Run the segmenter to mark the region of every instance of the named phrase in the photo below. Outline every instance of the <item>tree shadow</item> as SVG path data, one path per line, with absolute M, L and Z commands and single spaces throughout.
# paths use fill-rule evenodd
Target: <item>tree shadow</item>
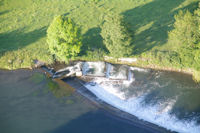
M 101 28 L 99 27 L 94 27 L 96 28 L 92 28 L 87 31 L 83 36 L 83 45 L 81 49 L 82 52 L 81 55 L 85 55 L 87 51 L 91 51 L 100 50 L 107 52 L 107 50 L 105 46 L 104 44 L 103 46 L 103 39 L 100 34 L 101 32 Z
M 195 2 L 183 8 L 176 9 L 179 5 L 185 1 L 186 0 L 154 0 L 154 1 L 145 5 L 134 8 L 135 9 L 128 10 L 122 13 L 123 17 L 124 17 L 124 21 L 128 23 L 130 27 L 130 30 L 135 31 L 134 40 L 135 43 L 133 43 L 134 47 L 134 54 L 140 54 L 151 49 L 156 46 L 160 46 L 166 43 L 168 38 L 168 31 L 170 31 L 173 27 L 174 19 L 174 15 L 180 10 L 187 9 L 191 10 L 194 9 L 194 5 L 196 7 L 197 6 L 197 2 Z
M 5 14 L 9 12 L 9 10 L 4 10 L 6 11 L 1 11 L 0 14 L 0 16 Z
M 1 41 L 0 49 L 0 53 L 2 54 L 7 51 L 16 50 L 20 48 L 22 48 L 30 44 L 35 42 L 46 35 L 46 31 L 47 27 L 42 27 L 42 28 L 31 31 L 26 33 L 25 30 L 25 28 L 19 29 L 13 31 L 0 34 L 0 43 Z
M 10 10 L 4 10 L 6 11 L 1 11 L 0 14 L 0 23 L 3 23 L 5 21 L 6 17 L 2 16 L 10 12 Z

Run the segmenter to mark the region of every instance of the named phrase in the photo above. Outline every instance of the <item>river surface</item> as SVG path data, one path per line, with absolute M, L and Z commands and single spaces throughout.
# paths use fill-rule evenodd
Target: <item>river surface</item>
M 114 133 L 131 133 L 135 132 L 140 133 L 152 133 L 154 131 L 143 128 L 121 119 L 105 110 L 98 107 L 92 103 L 88 101 L 84 96 L 79 95 L 70 87 L 59 81 L 57 82 L 53 81 L 45 76 L 40 70 L 35 70 L 31 71 L 22 69 L 24 70 L 6 71 L 0 70 L 0 133 L 95 133 L 107 133 L 105 132 Z
M 131 67 L 123 65 L 115 65 L 107 64 L 105 65 L 101 62 L 89 62 L 85 70 L 87 70 L 89 75 L 106 75 L 107 78 L 97 77 L 91 81 L 97 84 L 88 84 L 84 86 L 87 88 L 100 99 L 109 104 L 115 107 L 128 113 L 138 117 L 138 118 L 160 126 L 172 131 L 183 133 L 200 133 L 200 85 L 195 83 L 192 79 L 192 76 L 186 74 L 174 72 L 159 71 L 155 71 L 148 69 L 143 69 L 135 67 Z M 122 79 L 127 79 L 128 76 L 129 81 Z
M 166 129 L 166 131 L 149 129 L 122 119 L 89 101 L 89 100 L 79 94 L 71 87 L 59 80 L 55 81 L 46 77 L 40 70 L 32 70 L 0 71 L 0 132 L 5 133 L 83 133 L 102 133 L 106 132 L 113 133 L 131 133 L 135 132 L 140 133 L 153 133 L 161 131 L 161 133 L 177 132 L 184 133 L 200 133 L 200 85 L 195 83 L 190 75 L 175 72 L 155 71 L 147 69 L 143 69 L 134 67 L 129 67 L 122 65 L 110 65 L 100 62 L 94 63 L 86 63 L 84 73 L 92 78 L 92 84 L 85 83 L 84 86 L 99 99 L 112 106 L 137 117 L 142 121 L 146 121 L 154 124 L 158 126 Z M 129 81 L 125 80 L 128 76 Z

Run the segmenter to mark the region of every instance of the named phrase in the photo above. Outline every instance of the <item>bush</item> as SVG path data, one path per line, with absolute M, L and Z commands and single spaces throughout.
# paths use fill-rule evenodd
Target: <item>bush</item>
M 123 23 L 122 18 L 121 16 L 115 15 L 109 15 L 105 17 L 105 21 L 101 27 L 101 35 L 103 39 L 103 41 L 111 56 L 114 57 L 122 57 L 130 55 L 132 52 L 131 41 L 131 37 L 128 32 L 125 24 Z
M 57 16 L 59 17 L 55 17 L 53 21 L 49 27 L 47 31 L 47 44 L 48 42 L 50 52 L 60 61 L 68 62 L 71 57 L 73 59 L 79 52 L 80 54 L 80 48 L 82 44 L 81 40 L 81 36 L 80 31 L 75 24 L 71 19 L 65 16 Z
M 196 82 L 200 82 L 200 71 L 193 71 L 193 80 Z

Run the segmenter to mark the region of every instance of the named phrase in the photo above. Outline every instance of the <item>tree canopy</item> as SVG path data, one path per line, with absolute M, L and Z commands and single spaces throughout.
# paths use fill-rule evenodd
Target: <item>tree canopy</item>
M 180 47 L 191 48 L 200 48 L 200 23 L 199 19 L 200 15 L 199 11 L 200 11 L 198 8 L 195 12 L 196 13 L 192 13 L 188 11 L 184 12 L 185 11 L 181 11 L 175 16 L 174 31 L 173 29 L 170 33 L 169 31 L 169 39 L 170 43 L 177 44 L 178 44 L 180 49 Z
M 114 57 L 122 57 L 130 55 L 132 51 L 131 42 L 131 36 L 130 36 L 125 24 L 123 23 L 122 18 L 121 16 L 117 15 L 109 15 L 105 17 L 105 20 L 102 26 L 101 27 L 101 35 L 103 39 L 103 41 L 111 56 Z
M 47 31 L 47 44 L 48 42 L 50 52 L 54 55 L 55 55 L 56 59 L 60 60 L 61 61 L 68 62 L 70 58 L 74 58 L 79 52 L 80 54 L 80 48 L 82 45 L 80 30 L 72 20 L 72 19 L 62 15 L 63 16 L 59 16 L 55 17 L 53 21 L 50 25 Z
M 179 12 L 175 17 L 174 29 L 173 30 L 169 32 L 169 42 L 174 48 L 174 49 L 177 53 L 179 55 L 181 67 L 190 68 L 196 69 L 195 70 L 193 73 L 194 79 L 199 82 L 200 80 L 199 76 L 196 76 L 199 74 L 200 68 L 200 3 L 199 6 L 194 12 L 184 11 L 179 11 Z

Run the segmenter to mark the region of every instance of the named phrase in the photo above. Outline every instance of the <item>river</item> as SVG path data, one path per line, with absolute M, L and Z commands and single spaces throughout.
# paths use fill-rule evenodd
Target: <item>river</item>
M 107 80 L 104 78 L 93 78 L 92 81 L 98 84 L 84 84 L 85 87 L 102 101 L 127 113 L 135 116 L 141 120 L 139 121 L 146 121 L 164 128 L 168 130 L 152 130 L 152 129 L 130 121 L 111 113 L 106 109 L 96 105 L 83 96 L 79 95 L 74 89 L 66 85 L 62 82 L 55 82 L 48 78 L 39 70 L 29 71 L 31 70 L 0 71 L 0 121 L 0 132 L 7 133 L 14 133 L 18 132 L 23 133 L 58 133 L 62 132 L 85 133 L 95 132 L 126 133 L 135 132 L 139 133 L 166 132 L 196 133 L 200 133 L 200 86 L 193 81 L 190 75 L 175 72 L 155 71 L 148 69 L 132 68 L 131 69 L 133 77 L 131 82 L 117 82 L 113 80 Z M 110 72 L 103 72 L 104 68 L 99 68 L 100 64 L 90 64 L 94 69 L 88 74 L 91 76 L 96 74 L 101 76 L 104 74 L 113 79 L 125 78 L 125 67 L 122 65 L 114 65 Z
M 58 84 L 50 79 L 40 70 L 28 70 L 22 69 L 14 71 L 0 70 L 0 133 L 64 133 L 102 133 L 106 132 L 113 133 L 128 133 L 132 132 L 143 133 L 152 133 L 152 131 L 140 127 L 120 118 L 97 106 L 84 97 L 80 95 L 71 88 L 61 83 Z

